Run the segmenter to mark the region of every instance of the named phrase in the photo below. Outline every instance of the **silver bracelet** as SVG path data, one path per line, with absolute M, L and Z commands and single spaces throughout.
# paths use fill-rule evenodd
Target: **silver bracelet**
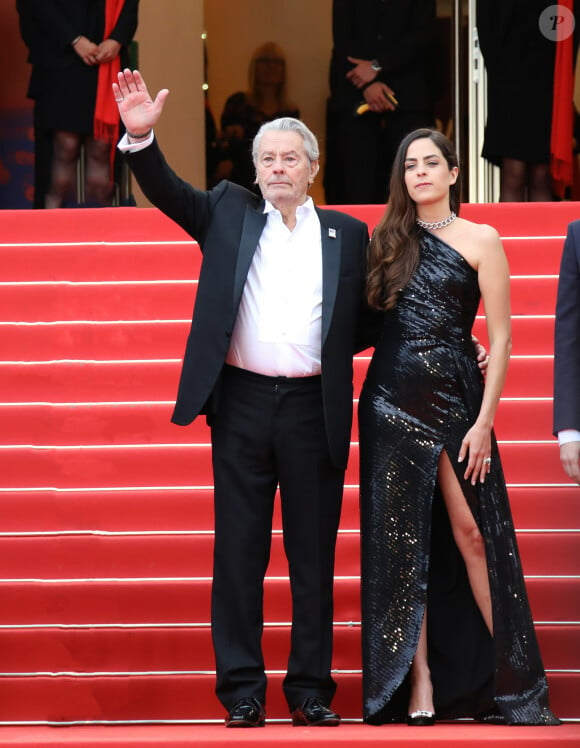
M 75 47 L 78 42 L 80 41 L 81 37 L 81 35 L 79 35 L 71 42 L 71 46 L 74 47 Z
M 127 130 L 126 129 L 126 134 L 129 138 L 133 139 L 140 140 L 148 138 L 151 134 L 152 132 L 152 128 L 150 128 L 146 133 L 140 134 L 134 134 Z

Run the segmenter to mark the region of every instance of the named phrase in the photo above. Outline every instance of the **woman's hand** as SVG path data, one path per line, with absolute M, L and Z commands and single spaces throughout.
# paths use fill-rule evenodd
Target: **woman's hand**
M 484 376 L 486 373 L 489 360 L 486 349 L 476 337 L 472 334 L 472 341 L 475 348 L 476 356 L 479 368 Z
M 126 69 L 118 74 L 118 82 L 112 84 L 114 96 L 117 103 L 120 115 L 127 131 L 137 136 L 141 136 L 148 133 L 156 124 L 161 114 L 166 99 L 169 93 L 168 89 L 162 89 L 153 101 L 138 70 L 133 71 Z
M 490 471 L 491 457 L 491 428 L 480 424 L 476 421 L 473 426 L 469 429 L 462 441 L 458 457 L 458 462 L 462 462 L 468 455 L 468 461 L 464 475 L 465 480 L 471 479 L 472 486 L 479 480 L 482 484 L 486 476 Z

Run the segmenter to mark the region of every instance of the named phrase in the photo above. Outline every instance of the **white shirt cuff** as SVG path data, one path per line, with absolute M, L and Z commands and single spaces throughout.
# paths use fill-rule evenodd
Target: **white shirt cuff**
M 567 443 L 575 441 L 580 441 L 580 431 L 573 429 L 565 429 L 565 430 L 558 432 L 558 441 L 560 446 Z
M 147 147 L 153 142 L 154 136 L 153 130 L 150 134 L 145 140 L 142 140 L 137 143 L 130 143 L 127 134 L 125 133 L 119 142 L 117 147 L 123 152 L 129 152 L 133 153 L 142 150 Z

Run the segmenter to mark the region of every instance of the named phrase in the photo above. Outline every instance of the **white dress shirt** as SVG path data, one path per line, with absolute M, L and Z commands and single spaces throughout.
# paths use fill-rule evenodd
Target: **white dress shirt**
M 248 273 L 227 357 L 225 363 L 265 375 L 297 377 L 319 374 L 321 369 L 322 271 L 322 253 L 320 224 L 311 197 L 296 210 L 297 224 L 291 232 L 283 222 L 280 211 L 267 201 L 264 209 L 267 219 Z

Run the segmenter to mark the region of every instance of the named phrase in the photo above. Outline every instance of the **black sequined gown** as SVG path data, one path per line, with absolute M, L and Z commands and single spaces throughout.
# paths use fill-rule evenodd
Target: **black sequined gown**
M 468 716 L 516 724 L 558 724 L 548 705 L 548 689 L 529 608 L 497 445 L 493 438 L 491 471 L 483 485 L 472 486 L 461 477 L 465 466 L 456 464 L 460 442 L 479 412 L 483 385 L 470 335 L 480 298 L 477 274 L 459 253 L 427 231 L 422 231 L 420 266 L 401 294 L 396 308 L 386 314 L 383 333 L 377 345 L 360 398 L 359 415 L 361 479 L 361 542 L 363 681 L 363 718 L 371 724 L 405 720 L 409 698 L 408 673 L 415 652 L 426 606 L 429 659 L 438 719 Z M 448 453 L 485 541 L 492 600 L 494 635 L 492 639 L 472 596 L 463 561 L 452 537 L 447 514 L 436 488 L 437 461 L 443 449 Z

